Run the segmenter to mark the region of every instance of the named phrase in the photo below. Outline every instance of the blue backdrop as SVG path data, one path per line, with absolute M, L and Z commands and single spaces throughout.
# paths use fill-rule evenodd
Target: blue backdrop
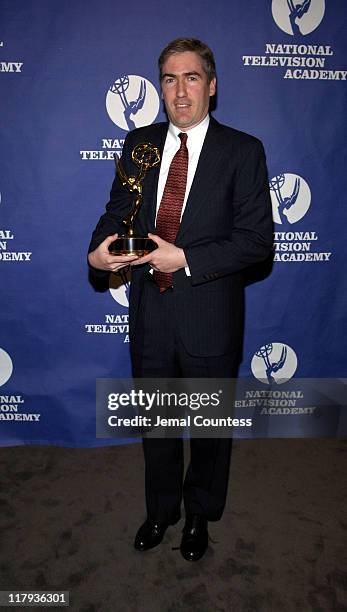
M 207 42 L 215 52 L 218 72 L 218 98 L 215 117 L 220 121 L 260 137 L 266 149 L 275 225 L 275 259 L 272 273 L 262 282 L 248 284 L 245 349 L 241 375 L 259 381 L 259 391 L 275 387 L 278 392 L 284 379 L 345 377 L 346 295 L 346 169 L 346 8 L 344 0 L 306 0 L 295 5 L 287 0 L 233 2 L 200 0 L 165 2 L 135 0 L 129 5 L 111 0 L 2 0 L 0 40 L 1 123 L 0 236 L 1 302 L 0 369 L 0 444 L 41 443 L 87 446 L 103 443 L 95 438 L 95 378 L 129 377 L 127 288 L 113 278 L 109 292 L 95 292 L 88 280 L 86 253 L 92 229 L 103 210 L 114 175 L 113 153 L 119 154 L 128 128 L 165 119 L 160 102 L 156 58 L 168 41 L 179 36 L 194 36 Z M 274 423 L 260 435 L 316 435 L 299 415 L 276 413 Z M 131 115 L 129 106 L 146 86 L 143 108 Z M 321 429 L 319 435 L 341 434 L 338 418 L 333 428 Z

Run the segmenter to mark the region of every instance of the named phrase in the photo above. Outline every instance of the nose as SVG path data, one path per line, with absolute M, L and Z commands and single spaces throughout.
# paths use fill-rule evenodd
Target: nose
M 182 97 L 186 97 L 187 94 L 186 83 L 184 78 L 181 78 L 177 80 L 177 86 L 176 93 L 177 97 L 181 98 Z

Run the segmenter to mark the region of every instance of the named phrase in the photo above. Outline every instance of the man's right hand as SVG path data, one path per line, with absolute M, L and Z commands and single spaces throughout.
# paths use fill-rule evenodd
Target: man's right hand
M 115 272 L 127 266 L 138 258 L 138 256 L 133 256 L 123 255 L 119 256 L 111 255 L 108 249 L 109 245 L 118 238 L 118 233 L 113 235 L 109 236 L 93 251 L 89 253 L 88 258 L 89 264 L 93 267 L 97 269 L 111 272 Z

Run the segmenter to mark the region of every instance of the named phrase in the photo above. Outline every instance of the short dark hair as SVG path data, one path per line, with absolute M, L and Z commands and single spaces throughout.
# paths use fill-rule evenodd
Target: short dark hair
M 164 48 L 159 57 L 158 61 L 160 81 L 162 77 L 162 68 L 167 59 L 172 55 L 189 51 L 197 53 L 201 59 L 203 68 L 209 83 L 216 77 L 216 68 L 214 56 L 210 48 L 206 44 L 199 40 L 194 38 L 177 38 L 171 42 Z

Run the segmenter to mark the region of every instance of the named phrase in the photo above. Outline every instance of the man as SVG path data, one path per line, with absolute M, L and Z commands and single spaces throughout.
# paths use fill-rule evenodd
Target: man
M 262 144 L 253 137 L 220 124 L 209 116 L 209 104 L 216 91 L 216 74 L 213 54 L 205 44 L 195 39 L 176 39 L 164 49 L 159 59 L 161 89 L 169 122 L 143 127 L 128 134 L 121 159 L 127 175 L 136 174 L 136 169 L 131 160 L 131 153 L 136 144 L 149 142 L 157 146 L 161 153 L 161 166 L 149 172 L 144 182 L 144 201 L 135 226 L 137 235 L 149 235 L 159 247 L 145 257 L 111 256 L 107 247 L 123 229 L 122 221 L 131 207 L 132 199 L 117 177 L 113 184 L 110 201 L 93 234 L 89 255 L 89 264 L 94 270 L 116 272 L 130 263 L 133 271 L 130 297 L 129 320 L 133 374 L 137 377 L 228 377 L 236 377 L 241 358 L 244 309 L 242 270 L 269 257 L 272 243 L 272 225 L 265 159 Z M 142 551 L 159 545 L 167 528 L 179 520 L 183 496 L 186 518 L 180 550 L 185 559 L 195 561 L 204 556 L 208 543 L 208 521 L 220 520 L 225 505 L 231 449 L 231 439 L 192 439 L 190 464 L 183 480 L 183 448 L 181 439 L 144 439 L 147 519 L 136 535 L 135 548 Z

